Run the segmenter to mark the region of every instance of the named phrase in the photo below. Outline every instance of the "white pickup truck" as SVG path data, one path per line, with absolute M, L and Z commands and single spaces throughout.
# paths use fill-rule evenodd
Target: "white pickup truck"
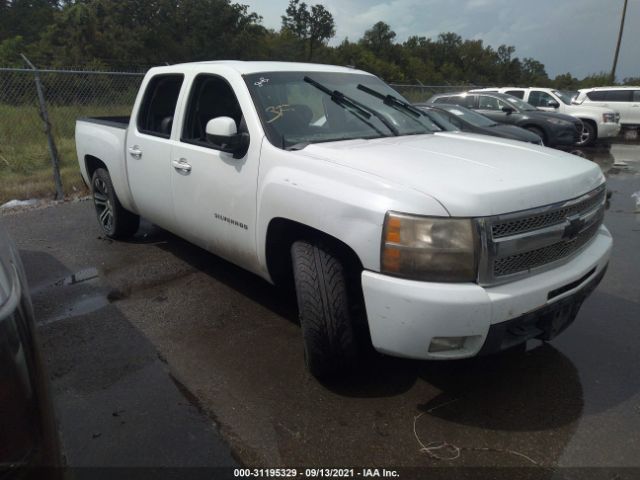
M 613 240 L 602 223 L 606 202 L 605 178 L 596 164 L 573 155 L 535 145 L 458 132 L 445 132 L 373 74 L 348 68 L 311 64 L 219 61 L 151 68 L 143 81 L 130 118 L 83 118 L 76 125 L 77 152 L 82 175 L 91 187 L 98 220 L 106 235 L 118 239 L 136 234 L 140 216 L 274 283 L 295 284 L 306 362 L 312 374 L 321 377 L 346 371 L 368 345 L 385 354 L 420 359 L 456 359 L 502 350 L 535 338 L 550 340 L 574 320 L 581 303 L 604 276 Z

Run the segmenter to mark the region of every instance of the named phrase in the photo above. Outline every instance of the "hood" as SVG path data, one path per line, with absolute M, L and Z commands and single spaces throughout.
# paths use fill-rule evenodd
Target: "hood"
M 457 132 L 441 132 L 434 134 L 393 137 L 370 140 L 357 140 L 312 144 L 301 150 L 293 153 L 355 169 L 391 182 L 411 188 L 434 198 L 441 203 L 451 216 L 476 217 L 500 214 L 546 205 L 580 196 L 604 182 L 604 176 L 596 164 L 574 155 L 527 143 L 480 135 Z
M 560 119 L 568 122 L 574 124 L 579 120 L 575 117 L 567 114 L 565 114 L 554 112 L 550 112 L 539 110 L 534 111 L 525 111 L 521 113 L 524 115 L 533 118 L 545 119 L 552 118 Z
M 485 131 L 490 134 L 495 136 L 528 142 L 537 143 L 541 140 L 539 136 L 523 128 L 512 125 L 502 124 L 499 123 L 493 126 L 485 128 Z

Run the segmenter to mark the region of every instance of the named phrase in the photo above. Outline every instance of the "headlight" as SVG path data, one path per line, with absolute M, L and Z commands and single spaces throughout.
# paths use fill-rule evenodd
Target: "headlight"
M 616 123 L 616 114 L 614 113 L 604 113 L 603 116 L 603 122 L 606 123 Z
M 418 280 L 440 282 L 471 282 L 476 280 L 477 273 L 477 257 L 476 252 L 477 236 L 471 219 L 414 216 L 395 212 L 388 212 L 384 223 L 381 256 L 381 271 L 386 274 Z
M 562 119 L 556 118 L 547 118 L 547 121 L 555 125 L 568 126 L 573 126 L 573 123 Z

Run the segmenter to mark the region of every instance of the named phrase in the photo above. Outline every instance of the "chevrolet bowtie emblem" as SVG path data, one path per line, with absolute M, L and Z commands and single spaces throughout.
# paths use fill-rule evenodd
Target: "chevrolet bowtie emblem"
M 567 216 L 566 220 L 568 223 L 563 232 L 562 239 L 571 241 L 575 239 L 579 234 L 582 230 L 585 224 L 585 220 L 581 219 L 579 215 Z

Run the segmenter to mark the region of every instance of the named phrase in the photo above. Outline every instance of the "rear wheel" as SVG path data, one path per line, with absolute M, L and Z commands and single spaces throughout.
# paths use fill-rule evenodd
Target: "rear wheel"
M 94 173 L 92 179 L 92 191 L 94 204 L 99 224 L 106 236 L 116 239 L 122 239 L 132 236 L 138 229 L 140 220 L 139 216 L 132 213 L 123 208 L 116 195 L 108 171 L 102 168 L 98 168 Z
M 540 137 L 542 139 L 543 145 L 547 146 L 547 139 L 544 133 L 540 128 L 533 126 L 527 126 L 526 129 Z
M 352 311 L 350 307 L 346 267 L 329 247 L 321 243 L 312 243 L 304 241 L 297 241 L 291 246 L 291 251 L 300 322 L 303 338 L 306 366 L 313 375 L 319 378 L 325 378 L 349 371 L 354 365 L 358 352 Z
M 595 140 L 597 136 L 596 128 L 591 123 L 587 121 L 583 121 L 583 128 L 581 133 L 580 138 L 576 144 L 578 146 L 588 146 L 592 144 Z

